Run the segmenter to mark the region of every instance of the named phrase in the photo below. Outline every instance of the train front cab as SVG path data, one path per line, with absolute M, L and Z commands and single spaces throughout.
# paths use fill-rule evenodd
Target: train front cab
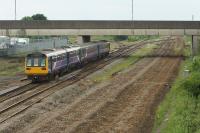
M 43 54 L 38 53 L 36 54 L 31 54 L 27 55 L 25 62 L 26 62 L 25 65 L 25 72 L 28 78 L 29 79 L 33 81 L 34 82 L 46 80 L 48 80 L 48 58 Z

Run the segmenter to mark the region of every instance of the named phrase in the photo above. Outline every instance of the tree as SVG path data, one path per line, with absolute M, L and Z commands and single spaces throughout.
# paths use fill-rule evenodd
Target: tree
M 32 19 L 35 20 L 47 20 L 47 17 L 42 14 L 36 14 L 32 16 Z
M 21 19 L 21 20 L 26 21 L 39 20 L 47 20 L 47 17 L 45 15 L 41 14 L 35 14 L 32 16 L 26 16 Z
M 114 40 L 117 41 L 121 41 L 129 39 L 127 38 L 129 37 L 125 35 L 121 35 L 119 36 L 114 36 Z
M 33 19 L 33 18 L 29 16 L 26 16 L 21 19 L 21 20 L 26 21 L 32 21 Z

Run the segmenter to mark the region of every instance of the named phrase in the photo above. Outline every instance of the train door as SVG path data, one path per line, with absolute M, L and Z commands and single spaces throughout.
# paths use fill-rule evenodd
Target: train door
M 86 58 L 86 49 L 85 48 L 81 48 L 79 51 L 80 60 L 82 61 L 83 60 Z
M 69 53 L 68 51 L 66 55 L 67 57 L 67 67 L 69 68 L 70 61 L 69 58 Z
M 80 62 L 82 62 L 83 54 L 83 53 L 82 49 L 79 49 L 78 52 L 78 54 Z
M 98 53 L 97 54 L 97 58 L 100 58 L 101 56 L 100 45 L 97 45 L 97 49 Z
M 48 59 L 48 63 L 49 73 L 53 72 L 52 71 L 53 64 L 52 63 L 52 57 L 49 57 Z

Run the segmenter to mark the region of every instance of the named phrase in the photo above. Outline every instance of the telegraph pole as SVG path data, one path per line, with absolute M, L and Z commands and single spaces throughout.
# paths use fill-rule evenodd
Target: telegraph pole
M 133 20 L 133 0 L 132 1 L 132 22 Z
M 132 17 L 132 21 L 131 19 L 132 23 L 132 33 L 134 36 L 134 17 L 133 14 L 134 12 L 133 5 L 134 7 L 133 3 L 134 5 L 133 0 L 132 1 L 132 13 L 131 11 Z
M 18 1 L 15 0 L 15 18 L 14 18 L 16 22 L 17 18 L 17 3 L 16 2 Z M 16 41 L 16 37 L 14 40 L 14 44 L 15 46 L 17 42 Z M 15 38 L 15 35 L 14 36 Z M 10 39 L 11 39 L 11 38 L 10 37 Z
M 15 21 L 17 18 L 17 8 L 16 10 L 17 6 L 16 0 L 15 1 Z

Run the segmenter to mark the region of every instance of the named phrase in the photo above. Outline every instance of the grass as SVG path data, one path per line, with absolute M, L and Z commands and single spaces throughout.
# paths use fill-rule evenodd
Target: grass
M 24 61 L 23 63 L 22 59 L 16 58 L 0 58 L 0 64 L 3 64 L 1 65 L 0 66 L 0 76 L 13 76 L 17 74 L 22 73 L 24 70 Z
M 191 51 L 192 43 L 192 38 L 188 36 L 186 36 L 185 35 L 184 40 L 186 43 L 184 51 L 184 55 L 187 56 L 191 56 L 192 54 L 192 49 Z
M 191 55 L 191 38 L 189 37 L 185 37 L 186 47 L 185 51 L 185 55 L 189 57 L 182 63 L 178 78 L 176 80 L 171 89 L 164 100 L 158 108 L 156 114 L 153 132 L 157 132 L 158 130 L 162 133 L 200 133 L 200 111 L 199 113 L 200 107 L 200 97 L 195 95 L 200 93 L 199 91 L 200 89 L 200 56 L 192 58 L 188 56 Z M 190 70 L 190 74 L 187 76 L 185 76 L 184 71 L 185 69 Z
M 106 40 L 111 42 L 114 41 L 124 41 L 133 42 L 141 40 L 145 40 L 156 39 L 160 37 L 158 36 L 147 36 L 143 35 L 137 36 L 120 36 L 108 35 L 104 35 L 102 36 L 91 36 L 91 40 L 94 41 Z M 73 44 L 76 44 L 77 42 L 77 36 L 68 36 L 69 42 Z
M 105 81 L 111 78 L 112 78 L 112 76 L 120 72 L 121 71 L 126 69 L 130 67 L 136 62 L 140 59 L 144 57 L 146 55 L 147 55 L 153 51 L 153 49 L 157 47 L 158 46 L 153 44 L 149 44 L 147 45 L 143 48 L 139 50 L 135 53 L 134 53 L 128 57 L 124 58 L 122 61 L 107 69 L 103 72 L 100 74 L 99 74 L 92 79 L 96 82 L 100 82 Z
M 106 40 L 109 41 L 114 41 L 114 36 L 91 36 L 91 40 L 94 41 Z M 73 45 L 73 44 L 77 44 L 77 36 L 68 36 L 69 42 L 69 43 Z
M 178 86 L 180 85 L 182 79 L 182 75 L 184 68 L 184 63 L 181 68 L 181 71 L 177 79 L 173 85 L 173 86 L 168 94 L 167 94 L 165 99 L 158 108 L 156 115 L 155 125 L 154 128 L 153 132 L 157 132 L 156 131 L 158 128 L 164 128 L 159 130 L 163 133 L 168 131 L 165 129 L 168 128 L 169 130 L 169 133 L 173 133 L 174 131 L 172 130 L 178 130 L 176 129 L 175 129 L 175 125 L 178 125 L 177 124 L 170 126 L 173 122 L 176 117 L 178 121 L 178 118 L 176 116 L 175 118 L 173 112 L 174 114 L 178 113 L 180 108 L 182 108 L 183 107 L 179 107 L 184 105 L 185 101 L 182 97 L 185 97 L 182 95 L 185 95 L 185 91 L 180 89 Z M 165 127 L 161 127 L 161 126 L 163 122 L 166 122 L 165 124 L 168 125 Z M 167 127 L 168 126 L 172 127 L 171 128 L 170 130 L 169 127 Z M 167 118 L 168 120 L 168 122 L 167 122 Z M 169 121 L 173 121 L 171 122 L 169 122 Z M 178 107 L 178 111 L 177 109 Z
M 140 35 L 138 36 L 129 36 L 128 39 L 129 42 L 132 42 L 140 40 L 145 40 L 156 39 L 160 37 L 158 36 L 144 35 Z
M 31 52 L 22 52 L 15 54 L 14 54 L 7 56 L 10 58 L 17 58 L 15 59 L 20 58 L 24 58 L 28 55 L 26 54 L 29 54 L 33 52 L 38 52 L 40 50 L 35 50 Z
M 94 41 L 106 40 L 109 41 L 114 41 L 114 36 L 108 35 L 106 36 L 91 36 L 91 40 Z
M 182 64 L 181 69 L 179 75 L 177 79 L 173 85 L 170 91 L 167 95 L 165 99 L 161 104 L 158 109 L 156 115 L 155 125 L 153 131 L 154 132 L 159 129 L 161 133 L 200 133 L 200 114 L 199 112 L 200 108 L 199 106 L 200 100 L 196 101 L 195 101 L 194 97 L 192 97 L 186 89 L 183 89 L 182 85 L 185 80 L 184 76 L 183 75 L 185 67 L 191 64 L 192 60 L 189 59 Z M 198 103 L 197 108 L 195 104 L 195 103 L 197 102 Z M 164 121 L 164 125 L 163 127 L 161 126 Z
M 70 44 L 76 44 L 77 42 L 77 36 L 68 36 L 68 39 L 70 40 L 68 40 Z

